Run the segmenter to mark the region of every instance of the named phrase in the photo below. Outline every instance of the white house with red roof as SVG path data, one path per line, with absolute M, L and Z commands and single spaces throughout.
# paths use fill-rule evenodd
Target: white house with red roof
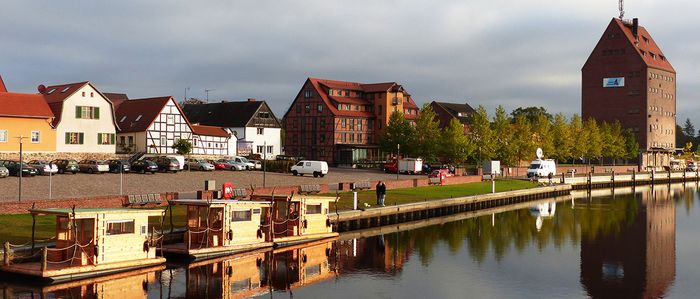
M 107 93 L 106 95 L 117 105 L 116 119 L 120 129 L 117 134 L 117 153 L 132 153 L 143 152 L 147 154 L 175 154 L 176 150 L 171 147 L 180 139 L 190 140 L 193 145 L 192 154 L 213 155 L 235 155 L 236 139 L 230 132 L 219 127 L 215 127 L 192 125 L 185 116 L 175 99 L 171 96 L 137 99 L 130 99 L 124 94 Z
M 51 125 L 56 129 L 56 151 L 71 153 L 114 153 L 115 151 L 117 125 L 114 116 L 114 108 L 111 101 L 95 88 L 91 82 L 82 82 L 48 86 L 40 85 L 39 90 L 55 116 Z

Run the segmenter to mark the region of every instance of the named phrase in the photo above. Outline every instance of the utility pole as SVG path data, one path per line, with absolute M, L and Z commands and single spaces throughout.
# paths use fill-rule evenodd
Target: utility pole
M 619 0 L 619 10 L 620 14 L 619 16 L 620 20 L 622 20 L 624 16 L 624 0 Z
M 186 87 L 184 91 L 184 97 L 183 102 L 186 102 L 187 100 L 187 93 L 190 89 L 190 87 Z
M 209 92 L 217 90 L 215 89 L 206 89 L 204 90 L 206 94 L 206 102 L 209 103 Z
M 267 187 L 266 186 L 266 154 L 267 150 L 266 141 L 264 142 L 263 155 L 263 188 Z
M 22 186 L 23 156 L 23 139 L 28 138 L 21 135 L 18 137 L 14 137 L 19 139 L 19 171 L 18 169 L 19 177 L 19 187 L 18 198 L 18 202 L 21 202 L 22 194 Z

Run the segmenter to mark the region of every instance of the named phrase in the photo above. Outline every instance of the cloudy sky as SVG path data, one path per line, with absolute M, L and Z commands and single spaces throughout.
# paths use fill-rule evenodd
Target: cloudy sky
M 0 73 L 11 92 L 35 92 L 36 86 L 90 80 L 103 92 L 125 92 L 132 98 L 169 95 L 182 99 L 189 86 L 188 96 L 206 98 L 204 89 L 211 89 L 209 100 L 242 100 L 251 97 L 268 101 L 280 118 L 308 76 L 368 83 L 394 81 L 404 85 L 419 104 L 437 99 L 486 106 L 490 112 L 501 103 L 508 111 L 521 106 L 543 106 L 551 112 L 576 113 L 580 111 L 580 69 L 612 17 L 618 15 L 617 0 L 450 1 L 373 0 L 333 1 L 266 1 L 123 1 L 12 1 L 3 4 L 0 14 Z M 625 18 L 639 17 L 641 25 L 648 29 L 678 72 L 678 107 L 679 123 L 688 117 L 700 124 L 700 40 L 696 12 L 700 10 L 700 2 L 677 0 L 627 0 Z

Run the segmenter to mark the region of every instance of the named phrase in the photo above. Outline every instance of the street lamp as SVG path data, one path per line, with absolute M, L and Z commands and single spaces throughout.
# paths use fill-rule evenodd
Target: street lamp
M 397 172 L 396 175 L 396 179 L 399 180 L 399 174 L 400 168 L 399 170 L 400 150 L 400 145 L 401 144 L 397 143 L 397 154 L 396 167 Z
M 267 187 L 266 186 L 266 154 L 267 150 L 266 141 L 264 142 L 263 153 L 263 188 Z
M 18 202 L 21 202 L 22 194 L 22 181 L 23 161 L 23 139 L 28 138 L 21 135 L 19 137 L 15 137 L 19 139 L 19 172 L 18 170 L 19 176 L 19 187 L 18 198 Z

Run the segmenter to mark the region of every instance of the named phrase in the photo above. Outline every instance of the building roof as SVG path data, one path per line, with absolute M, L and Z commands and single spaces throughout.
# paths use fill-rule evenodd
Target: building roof
M 119 133 L 134 132 L 145 132 L 155 120 L 166 105 L 172 98 L 172 96 L 162 96 L 164 97 L 159 97 L 139 99 L 133 99 L 122 102 L 116 112 L 116 120 L 118 123 L 120 128 Z M 176 106 L 180 109 L 176 102 L 174 101 Z
M 63 102 L 85 85 L 89 85 L 103 98 L 109 102 L 112 107 L 112 111 L 109 112 L 114 116 L 115 108 L 114 104 L 91 83 L 87 81 L 49 86 L 39 85 L 38 89 L 39 93 L 43 95 L 44 100 L 48 103 L 54 115 L 52 126 L 55 127 L 60 123 L 63 106 Z M 115 127 L 118 131 L 119 126 L 113 118 Z
M 225 129 L 221 127 L 201 125 L 196 124 L 192 124 L 191 127 L 194 134 L 207 136 L 230 137 L 231 134 Z
M 224 127 L 230 128 L 235 127 L 247 127 L 251 120 L 255 116 L 257 112 L 263 105 L 267 105 L 265 101 L 250 100 L 246 101 L 228 102 L 223 101 L 219 103 L 197 104 L 186 104 L 183 108 L 184 113 L 192 123 L 197 123 L 204 124 L 209 126 Z M 278 121 L 270 109 L 271 116 L 278 127 L 281 127 Z
M 469 124 L 469 116 L 476 111 L 468 104 L 464 103 L 465 104 L 455 103 L 442 102 L 432 101 L 437 105 L 443 109 L 447 112 L 453 117 L 458 119 L 462 124 Z M 436 113 L 440 113 L 440 111 L 435 111 Z
M 0 76 L 0 92 L 7 92 L 7 90 L 4 82 L 2 78 L 2 76 Z
M 53 118 L 54 114 L 42 95 L 36 94 L 27 94 L 7 92 L 0 92 L 0 116 L 24 117 L 31 118 Z
M 617 18 L 613 18 L 611 22 L 616 24 L 623 32 L 630 43 L 635 46 L 637 53 L 649 67 L 653 67 L 675 73 L 673 66 L 670 63 L 645 27 L 641 26 L 638 26 L 637 37 L 634 36 L 633 31 L 633 23 L 621 20 Z M 652 57 L 651 53 L 653 53 L 656 58 Z M 647 53 L 644 56 L 643 53 Z
M 123 93 L 104 93 L 105 96 L 114 103 L 115 110 L 118 110 L 120 104 L 125 101 L 129 100 L 127 94 Z

